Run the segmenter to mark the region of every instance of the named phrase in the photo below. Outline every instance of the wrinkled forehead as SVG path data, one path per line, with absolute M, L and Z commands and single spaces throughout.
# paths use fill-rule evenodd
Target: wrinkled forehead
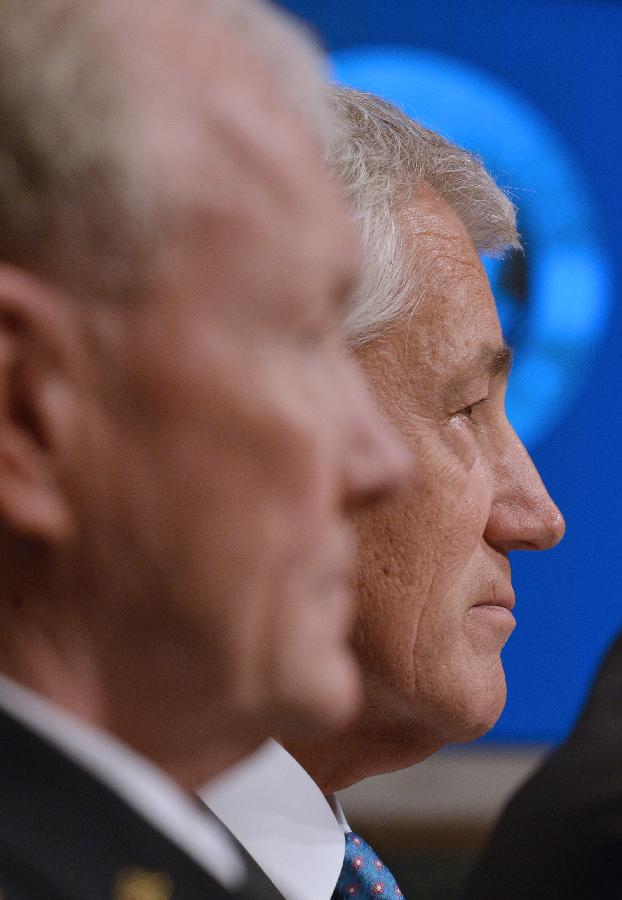
M 446 278 L 486 278 L 479 255 L 465 226 L 448 201 L 426 182 L 422 182 L 416 189 L 413 195 L 398 213 L 398 225 L 402 239 L 407 264 L 416 272 L 418 277 L 428 283 L 432 280 L 437 282 Z
M 429 357 L 435 366 L 442 361 L 442 370 L 447 370 L 478 354 L 481 341 L 497 347 L 502 342 L 499 318 L 486 273 L 474 244 L 462 222 L 448 203 L 425 184 L 402 210 L 399 222 L 404 262 L 412 288 L 409 345 L 411 353 Z

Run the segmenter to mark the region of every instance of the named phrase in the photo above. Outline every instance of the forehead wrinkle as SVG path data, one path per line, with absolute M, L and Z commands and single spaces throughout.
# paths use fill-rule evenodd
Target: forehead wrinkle
M 456 304 L 456 321 L 451 333 L 445 336 L 454 349 L 432 339 L 424 353 L 426 366 L 433 372 L 447 373 L 447 365 L 450 360 L 456 364 L 454 371 L 460 369 L 461 347 L 460 320 L 468 314 L 468 299 L 484 292 L 490 297 L 490 289 L 483 265 L 469 235 L 459 217 L 441 200 L 439 209 L 436 197 L 432 203 L 428 198 L 420 199 L 402 209 L 400 218 L 401 222 L 402 252 L 407 253 L 407 259 L 422 302 L 426 296 L 433 302 L 452 306 Z M 511 366 L 512 351 L 503 344 L 489 344 L 473 348 L 473 356 L 465 361 L 463 356 L 464 367 L 452 379 L 454 386 L 459 386 L 466 380 L 484 376 L 491 378 L 508 373 Z M 413 339 L 417 331 L 417 316 L 421 303 L 411 304 L 410 313 L 406 318 L 406 359 L 410 362 L 415 353 L 419 355 L 423 348 Z
M 442 293 L 448 281 L 453 282 L 481 280 L 483 269 L 480 258 L 474 250 L 470 252 L 471 248 L 459 233 L 451 230 L 441 233 L 435 230 L 414 233 L 409 247 L 414 271 L 426 289 Z

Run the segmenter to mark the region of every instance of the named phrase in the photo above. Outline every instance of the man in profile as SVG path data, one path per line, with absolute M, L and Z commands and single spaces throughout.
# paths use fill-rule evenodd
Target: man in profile
M 515 550 L 540 550 L 554 546 L 564 534 L 564 521 L 507 418 L 504 404 L 511 354 L 502 337 L 499 318 L 479 254 L 499 254 L 518 245 L 514 207 L 475 157 L 415 122 L 389 102 L 345 88 L 333 88 L 336 122 L 330 149 L 331 164 L 349 200 L 363 239 L 363 278 L 342 327 L 380 405 L 418 460 L 407 488 L 377 508 L 354 513 L 360 540 L 357 611 L 353 643 L 364 677 L 364 705 L 343 733 L 284 742 L 304 770 L 276 744 L 259 760 L 260 780 L 243 763 L 237 779 L 223 780 L 206 793 L 207 801 L 291 900 L 343 900 L 352 896 L 401 897 L 396 881 L 359 835 L 352 834 L 332 794 L 364 778 L 404 768 L 422 761 L 446 743 L 471 741 L 493 727 L 505 703 L 506 689 L 500 653 L 514 627 L 510 553 Z M 286 783 L 286 797 L 277 789 Z
M 406 455 L 375 414 L 334 332 L 356 270 L 355 243 L 343 205 L 330 185 L 311 134 L 326 118 L 312 52 L 293 29 L 255 3 L 148 0 L 0 0 L 0 542 L 3 626 L 0 635 L 0 759 L 2 803 L 0 822 L 0 891 L 4 900 L 129 900 L 140 895 L 160 900 L 243 896 L 244 864 L 226 833 L 189 799 L 188 792 L 246 754 L 270 731 L 337 723 L 352 712 L 357 696 L 356 668 L 346 646 L 353 539 L 345 514 L 384 491 L 403 470 Z M 290 90 L 306 99 L 310 117 L 304 121 L 279 85 L 285 70 Z

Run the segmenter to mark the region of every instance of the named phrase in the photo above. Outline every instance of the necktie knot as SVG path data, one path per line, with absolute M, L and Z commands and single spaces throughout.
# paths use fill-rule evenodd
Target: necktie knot
M 369 845 L 358 835 L 353 832 L 345 834 L 345 851 L 343 867 L 333 895 L 334 900 L 348 900 L 353 897 L 357 900 L 370 900 L 375 897 L 381 900 L 394 900 L 404 897 L 393 876 Z

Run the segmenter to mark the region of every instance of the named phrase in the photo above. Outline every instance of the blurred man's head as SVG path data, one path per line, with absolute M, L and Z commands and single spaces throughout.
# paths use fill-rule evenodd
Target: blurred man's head
M 357 269 L 356 243 L 345 209 L 327 178 L 313 138 L 327 118 L 312 50 L 294 30 L 260 5 L 219 0 L 198 5 L 183 0 L 54 0 L 27 4 L 1 0 L 0 99 L 0 540 L 6 561 L 1 670 L 120 735 L 188 782 L 203 780 L 269 728 L 338 720 L 351 712 L 357 695 L 356 669 L 345 644 L 350 604 L 347 582 L 354 550 L 346 514 L 388 486 L 405 464 L 403 452 L 376 416 L 336 336 L 336 324 Z M 282 69 L 305 100 L 306 118 L 279 85 Z
M 518 246 L 513 207 L 475 158 L 412 121 L 389 103 L 353 91 L 334 89 L 338 120 L 331 151 L 332 164 L 346 188 L 363 238 L 364 272 L 359 292 L 343 327 L 380 405 L 414 452 L 418 463 L 408 490 L 374 509 L 354 515 L 361 541 L 355 650 L 364 672 L 365 709 L 334 752 L 313 746 L 296 751 L 328 790 L 369 775 L 417 762 L 445 743 L 475 739 L 493 725 L 504 706 L 506 690 L 500 652 L 514 626 L 509 552 L 516 549 L 544 549 L 557 543 L 563 535 L 564 523 L 506 416 L 504 403 L 511 353 L 503 341 L 498 316 L 479 253 L 499 253 Z

